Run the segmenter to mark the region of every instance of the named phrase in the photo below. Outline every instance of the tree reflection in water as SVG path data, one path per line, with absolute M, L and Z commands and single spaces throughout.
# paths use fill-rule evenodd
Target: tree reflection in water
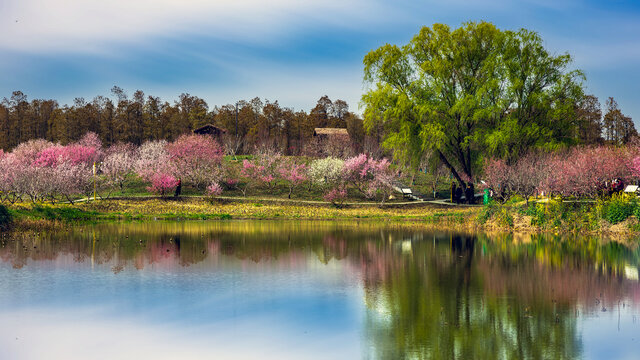
M 141 270 L 147 267 L 198 266 L 214 268 L 224 262 L 238 262 L 245 265 L 263 263 L 288 269 L 306 266 L 315 259 L 325 264 L 334 261 L 341 262 L 352 276 L 360 278 L 366 306 L 365 329 L 368 357 L 385 359 L 511 358 L 579 358 L 582 352 L 582 341 L 576 324 L 581 315 L 611 310 L 621 302 L 625 306 L 640 307 L 640 287 L 637 280 L 640 257 L 638 248 L 590 238 L 562 239 L 537 235 L 514 240 L 511 235 L 465 235 L 364 223 L 348 224 L 324 222 L 185 222 L 98 225 L 61 233 L 15 234 L 12 240 L 2 240 L 0 259 L 18 269 L 33 261 L 68 261 L 89 263 L 93 266 L 110 266 L 115 274 L 128 268 Z

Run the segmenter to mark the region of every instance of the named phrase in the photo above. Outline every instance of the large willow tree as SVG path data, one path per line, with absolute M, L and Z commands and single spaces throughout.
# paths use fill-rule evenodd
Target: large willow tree
M 387 44 L 367 54 L 364 59 L 365 80 L 370 84 L 370 90 L 363 96 L 366 128 L 383 125 L 387 134 L 383 145 L 393 150 L 398 158 L 416 169 L 425 156 L 432 156 L 446 165 L 460 184 L 474 177 L 485 155 L 497 156 L 512 162 L 533 148 L 553 148 L 574 142 L 577 134 L 576 105 L 583 95 L 582 88 L 583 75 L 580 71 L 567 69 L 572 60 L 568 54 L 554 55 L 544 48 L 542 39 L 537 33 L 523 29 L 517 32 L 500 30 L 488 22 L 469 22 L 454 31 L 442 23 L 422 28 L 407 45 L 399 46 Z

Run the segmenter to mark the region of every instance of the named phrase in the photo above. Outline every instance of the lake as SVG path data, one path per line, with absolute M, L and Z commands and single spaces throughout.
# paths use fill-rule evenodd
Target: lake
M 390 225 L 368 222 L 246 221 L 116 223 L 80 226 L 66 231 L 2 235 L 0 246 L 0 359 L 455 359 L 638 359 L 640 355 L 640 250 L 637 244 L 626 245 L 584 237 L 565 238 L 538 235 L 476 234 L 429 230 L 416 226 Z

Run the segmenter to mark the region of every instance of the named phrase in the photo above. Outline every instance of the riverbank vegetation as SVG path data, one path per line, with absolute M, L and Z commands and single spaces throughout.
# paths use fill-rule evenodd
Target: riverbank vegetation
M 476 215 L 478 208 L 460 208 L 455 211 L 449 211 L 445 208 L 417 206 L 399 208 L 397 204 L 381 208 L 378 204 L 365 205 L 359 204 L 348 205 L 338 208 L 325 203 L 299 204 L 289 202 L 285 199 L 279 200 L 270 200 L 250 198 L 242 198 L 245 202 L 226 200 L 209 200 L 201 198 L 183 198 L 176 200 L 172 199 L 150 198 L 151 199 L 119 200 L 109 200 L 77 203 L 73 205 L 67 204 L 34 204 L 30 202 L 10 205 L 10 211 L 19 224 L 23 222 L 28 225 L 32 223 L 51 222 L 52 224 L 94 221 L 127 220 L 217 220 L 250 219 L 269 220 L 282 219 L 317 220 L 346 220 L 361 219 L 381 221 L 410 221 L 431 224 L 462 226 L 472 229 L 474 225 L 473 219 Z
M 8 210 L 16 229 L 31 229 L 63 227 L 79 223 L 121 221 L 193 220 L 361 220 L 377 222 L 412 224 L 419 226 L 474 231 L 496 231 L 514 233 L 588 234 L 618 238 L 625 241 L 634 239 L 640 232 L 640 203 L 633 198 L 628 196 L 615 196 L 610 199 L 588 202 L 567 202 L 558 198 L 543 202 L 532 202 L 527 205 L 522 198 L 514 197 L 505 203 L 492 202 L 484 206 L 469 207 L 457 206 L 436 206 L 426 203 L 406 203 L 388 204 L 382 207 L 374 203 L 349 203 L 340 208 L 321 202 L 303 202 L 284 199 L 269 199 L 246 197 L 208 199 L 197 197 L 184 197 L 179 199 L 152 197 L 129 199 L 116 199 L 70 204 L 34 204 L 30 202 L 9 205 Z

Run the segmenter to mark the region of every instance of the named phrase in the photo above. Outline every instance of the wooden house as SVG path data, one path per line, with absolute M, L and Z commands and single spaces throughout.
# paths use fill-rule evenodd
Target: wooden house
M 348 141 L 349 139 L 349 135 L 346 128 L 315 128 L 314 131 L 313 136 L 317 138 L 322 141 L 333 139 L 338 139 Z
M 215 126 L 211 124 L 208 124 L 194 130 L 193 129 L 193 133 L 203 135 L 210 135 L 215 138 L 218 139 L 224 134 L 227 132 L 226 130 Z

